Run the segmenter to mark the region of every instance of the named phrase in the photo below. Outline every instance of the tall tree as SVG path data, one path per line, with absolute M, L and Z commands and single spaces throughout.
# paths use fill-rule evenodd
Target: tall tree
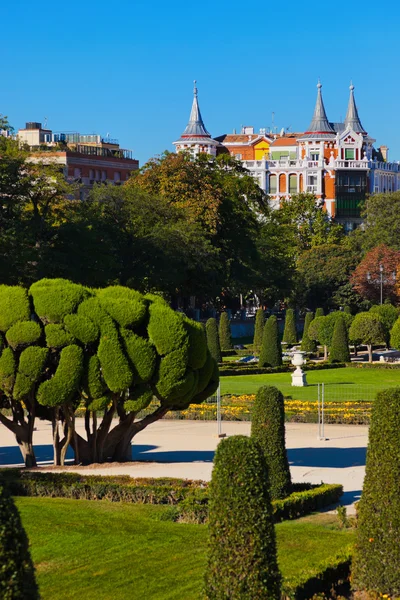
M 358 340 L 363 344 L 367 345 L 369 362 L 372 362 L 372 346 L 376 344 L 383 343 L 385 340 L 385 329 L 379 315 L 367 312 L 361 312 L 355 316 L 349 331 L 349 337 L 353 340 Z
M 296 322 L 295 313 L 293 309 L 286 309 L 285 323 L 283 337 L 283 342 L 291 346 L 297 343 L 297 337 Z
M 307 312 L 305 319 L 303 333 L 301 343 L 301 350 L 305 352 L 309 352 L 314 353 L 317 349 L 315 340 L 312 340 L 309 336 L 308 332 L 310 323 L 314 320 L 314 314 L 311 312 Z
M 263 333 L 265 323 L 264 316 L 264 311 L 262 307 L 261 307 L 256 311 L 255 326 L 253 342 L 253 351 L 255 354 L 259 354 L 261 347 L 262 343 Z
M 368 252 L 352 274 L 350 280 L 355 290 L 364 298 L 376 303 L 380 302 L 382 288 L 382 299 L 391 301 L 393 304 L 398 300 L 398 294 L 396 280 L 398 266 L 400 262 L 400 251 L 392 249 L 382 244 Z
M 279 338 L 278 325 L 276 315 L 271 315 L 265 324 L 263 333 L 262 344 L 259 359 L 259 367 L 265 367 L 269 366 L 274 367 L 282 365 L 282 350 Z
M 220 317 L 219 328 L 219 335 L 221 350 L 228 350 L 232 349 L 232 340 L 230 322 L 229 317 L 227 312 L 223 312 Z

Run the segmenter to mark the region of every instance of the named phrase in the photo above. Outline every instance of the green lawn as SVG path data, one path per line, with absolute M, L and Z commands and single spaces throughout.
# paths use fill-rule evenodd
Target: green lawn
M 17 498 L 16 502 L 31 543 L 31 549 L 43 600 L 124 600 L 128 599 L 165 600 L 174 599 L 197 600 L 201 598 L 202 580 L 206 562 L 207 526 L 179 524 L 159 519 L 169 508 L 159 506 L 44 498 Z M 320 563 L 335 556 L 352 543 L 352 530 L 337 530 L 335 516 L 322 514 L 294 521 L 281 523 L 276 526 L 280 567 L 285 580 L 289 582 L 304 572 L 311 574 L 317 571 Z
M 373 400 L 377 391 L 389 387 L 400 386 L 400 370 L 367 369 L 347 367 L 346 368 L 330 369 L 319 371 L 308 371 L 307 376 L 308 386 L 303 388 L 295 388 L 291 386 L 291 373 L 283 373 L 259 375 L 225 376 L 221 377 L 221 394 L 254 394 L 261 385 L 273 385 L 279 388 L 285 396 L 291 396 L 295 399 L 306 400 L 317 400 L 317 383 L 325 383 L 325 399 L 334 401 L 361 400 Z

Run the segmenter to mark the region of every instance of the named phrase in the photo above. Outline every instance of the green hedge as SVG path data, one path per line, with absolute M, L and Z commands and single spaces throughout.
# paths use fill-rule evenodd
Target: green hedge
M 222 367 L 221 365 L 219 371 L 220 376 L 252 375 L 274 373 L 285 373 L 293 371 L 295 367 L 291 365 L 284 365 L 280 367 L 266 367 L 248 366 L 244 364 L 243 366 L 231 364 L 225 365 L 225 362 Z M 303 366 L 304 371 L 322 370 L 329 369 L 343 368 L 347 366 L 354 366 L 353 364 L 337 363 L 332 363 L 323 362 L 319 363 L 309 363 Z
M 345 366 L 357 367 L 355 368 L 372 369 L 380 369 L 384 370 L 389 369 L 387 370 L 395 369 L 393 370 L 400 369 L 400 363 L 397 364 L 393 363 L 372 363 L 374 364 L 368 363 L 349 363 Z

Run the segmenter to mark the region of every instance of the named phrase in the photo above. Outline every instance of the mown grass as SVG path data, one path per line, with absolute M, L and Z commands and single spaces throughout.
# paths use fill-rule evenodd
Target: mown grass
M 187 600 L 200 600 L 204 573 L 206 565 L 207 527 L 203 525 L 179 524 L 161 519 L 168 514 L 168 507 L 46 498 L 17 498 L 16 502 L 31 543 L 31 550 L 43 600 L 123 600 L 129 599 L 168 600 L 179 598 Z M 286 584 L 296 580 L 304 572 L 312 574 L 318 571 L 318 565 L 335 556 L 352 543 L 352 530 L 338 530 L 336 516 L 324 514 L 281 523 L 276 526 L 280 567 Z

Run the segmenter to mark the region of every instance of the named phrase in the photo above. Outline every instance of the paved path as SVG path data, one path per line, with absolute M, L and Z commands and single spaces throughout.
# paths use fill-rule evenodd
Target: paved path
M 213 456 L 219 441 L 215 422 L 160 420 L 135 436 L 132 455 L 134 463 L 101 465 L 95 468 L 87 467 L 73 467 L 77 472 L 103 474 L 127 474 L 137 477 L 176 477 L 209 480 L 211 476 Z M 360 497 L 365 471 L 365 460 L 368 435 L 368 428 L 363 426 L 329 425 L 325 426 L 326 441 L 317 440 L 317 425 L 290 423 L 286 425 L 286 441 L 293 482 L 328 483 L 341 483 L 345 492 L 341 502 L 349 507 Z M 50 423 L 38 421 L 34 439 L 38 462 L 42 465 L 52 464 L 51 427 Z M 21 464 L 21 456 L 12 434 L 0 424 L 0 466 L 8 466 Z M 250 423 L 242 422 L 227 422 L 222 424 L 223 432 L 229 435 L 239 434 L 250 435 Z M 77 419 L 77 429 L 83 433 L 83 419 Z

